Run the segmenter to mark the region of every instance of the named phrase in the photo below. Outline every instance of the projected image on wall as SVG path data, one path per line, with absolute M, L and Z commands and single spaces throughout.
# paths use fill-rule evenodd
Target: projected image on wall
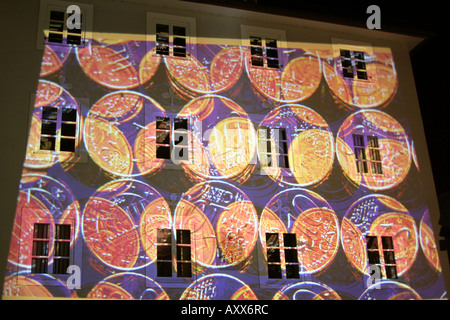
M 3 294 L 8 296 L 122 299 L 418 299 L 446 297 L 446 293 L 419 166 L 421 155 L 416 155 L 407 113 L 397 112 L 406 109 L 393 56 L 389 48 L 338 48 L 329 44 L 299 43 L 285 48 L 278 40 L 252 35 L 245 46 L 239 40 L 197 39 L 195 49 L 183 27 L 157 24 L 155 41 L 122 40 L 121 35 L 110 34 L 87 40 L 83 47 L 46 44 L 32 112 Z

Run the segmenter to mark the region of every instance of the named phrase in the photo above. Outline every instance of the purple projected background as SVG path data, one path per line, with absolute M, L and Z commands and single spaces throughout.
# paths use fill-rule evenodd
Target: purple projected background
M 56 52 L 48 45 L 44 53 L 20 189 L 6 277 L 4 294 L 45 297 L 163 299 L 411 299 L 447 297 L 424 193 L 420 170 L 414 148 L 414 131 L 408 124 L 408 116 L 390 49 L 382 48 L 366 57 L 368 81 L 348 80 L 341 75 L 341 61 L 331 47 L 306 43 L 304 49 L 278 49 L 278 55 L 289 63 L 279 69 L 251 67 L 248 47 L 197 44 L 196 57 L 178 58 L 156 56 L 154 44 L 136 41 L 120 42 L 112 38 L 108 44 L 90 40 L 85 48 Z M 67 275 L 31 273 L 31 248 L 34 222 L 72 224 L 71 263 L 81 268 L 81 288 L 67 288 Z M 157 228 L 191 229 L 192 278 L 158 277 L 156 273 L 156 232 Z M 76 109 L 77 117 L 75 152 L 55 152 L 39 149 L 44 107 Z M 190 162 L 173 163 L 156 157 L 156 117 L 189 118 Z M 296 233 L 300 279 L 268 279 L 265 233 Z M 365 234 L 393 236 L 398 280 L 382 280 L 380 289 L 368 286 Z M 383 174 L 359 173 L 353 135 L 377 137 Z M 261 161 L 268 152 L 261 140 L 260 129 L 285 128 L 287 149 L 283 152 L 289 168 L 261 166 Z M 63 116 L 58 117 L 56 140 L 62 141 Z

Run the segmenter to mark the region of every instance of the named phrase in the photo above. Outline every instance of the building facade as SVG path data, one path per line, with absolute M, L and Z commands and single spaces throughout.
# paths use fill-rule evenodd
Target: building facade
M 129 3 L 40 1 L 37 46 L 42 58 L 36 90 L 33 94 L 26 151 L 13 224 L 2 298 L 149 299 L 447 299 L 444 276 L 448 270 L 448 261 L 440 257 L 434 230 L 439 213 L 432 184 L 425 142 L 408 53 L 416 38 L 289 18 L 183 2 L 150 1 Z

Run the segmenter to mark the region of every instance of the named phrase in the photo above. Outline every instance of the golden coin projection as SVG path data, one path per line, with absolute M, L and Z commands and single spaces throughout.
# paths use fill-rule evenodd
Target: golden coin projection
M 91 299 L 98 299 L 131 300 L 169 300 L 170 298 L 163 288 L 154 280 L 140 274 L 131 272 L 126 272 L 122 273 L 118 273 L 110 276 L 102 280 L 95 285 L 88 294 L 87 297 Z
M 191 238 L 195 260 L 199 265 L 200 271 L 204 267 L 214 269 L 235 266 L 246 267 L 242 265 L 249 259 L 257 241 L 258 224 L 256 211 L 251 201 L 241 190 L 229 183 L 217 181 L 211 181 L 197 184 L 186 192 L 180 200 L 176 208 L 174 216 L 174 229 L 191 229 Z
M 381 274 L 386 278 L 388 270 L 395 270 L 397 276 L 401 276 L 411 268 L 416 259 L 419 247 L 419 235 L 417 226 L 414 219 L 400 202 L 386 195 L 375 194 L 362 197 L 351 205 L 344 217 L 341 226 L 341 244 L 347 258 L 355 269 L 364 274 L 368 272 L 369 265 L 376 265 L 381 267 Z
M 108 183 L 98 189 L 94 195 L 87 201 L 82 218 L 82 224 L 83 238 L 92 254 L 103 263 L 112 268 L 119 270 L 134 270 L 150 264 L 154 258 L 152 254 L 155 230 L 160 226 L 167 227 L 171 220 L 170 208 L 167 203 L 155 189 L 141 181 L 130 179 L 119 179 Z M 149 225 L 153 220 L 161 221 L 161 224 Z
M 277 102 L 286 103 L 298 102 L 309 98 L 318 88 L 322 78 L 321 61 L 317 55 L 307 51 L 301 50 L 293 50 L 288 54 L 283 52 L 282 56 L 289 62 L 283 67 L 279 65 L 276 67 L 265 68 L 255 62 L 254 57 L 250 50 L 244 50 L 246 63 L 246 70 L 249 78 L 257 95 L 265 99 L 269 99 Z
M 375 110 L 363 110 L 350 115 L 342 124 L 337 133 L 336 140 L 336 150 L 337 158 L 346 177 L 356 185 L 362 185 L 374 191 L 391 189 L 399 185 L 406 178 L 411 166 L 411 150 L 407 134 L 399 122 L 391 116 L 383 112 Z
M 429 211 L 428 208 L 424 213 L 420 223 L 419 229 L 420 245 L 425 256 L 432 267 L 439 273 L 443 270 L 440 264 L 437 244 L 433 234 Z
M 178 113 L 177 117 L 186 117 L 198 125 L 194 133 L 201 134 L 194 142 L 197 146 L 192 162 L 182 165 L 194 180 L 219 179 L 231 179 L 240 183 L 245 182 L 251 174 L 255 166 L 256 136 L 254 125 L 243 108 L 230 99 L 216 95 L 206 95 L 192 100 Z
M 258 127 L 258 155 L 261 168 L 261 174 L 267 175 L 280 184 L 286 184 L 290 186 L 311 186 L 319 184 L 327 178 L 331 171 L 334 159 L 334 138 L 329 126 L 321 116 L 311 108 L 302 105 L 288 104 L 276 108 L 268 114 Z
M 216 94 L 228 90 L 234 86 L 241 76 L 244 65 L 244 55 L 242 49 L 236 46 L 212 46 L 200 45 L 197 49 L 204 58 L 200 61 L 190 55 L 188 59 L 175 59 L 165 58 L 165 62 L 171 85 L 182 97 L 191 98 L 201 95 L 208 94 Z
M 309 190 L 298 188 L 291 188 L 277 194 L 267 203 L 261 215 L 259 225 L 259 232 L 260 240 L 268 262 L 272 259 L 267 253 L 274 249 L 279 250 L 284 249 L 285 256 L 280 255 L 279 262 L 283 271 L 289 272 L 288 267 L 297 264 L 297 272 L 292 278 L 299 278 L 299 273 L 315 273 L 323 270 L 331 264 L 337 253 L 339 245 L 339 221 L 334 211 L 324 198 Z M 294 257 L 288 256 L 288 254 L 294 252 Z M 275 241 L 268 236 L 275 236 Z
M 183 293 L 180 300 L 257 300 L 258 298 L 249 285 L 246 284 L 241 280 L 235 277 L 225 274 L 212 274 L 200 278 L 188 287 Z
M 429 180 L 424 141 L 414 105 L 409 104 L 408 76 L 401 74 L 390 48 L 355 44 L 342 45 L 333 37 L 324 42 L 290 42 L 291 35 L 300 41 L 303 33 L 270 32 L 269 26 L 238 25 L 217 20 L 218 29 L 200 30 L 208 20 L 184 18 L 182 7 L 178 18 L 148 10 L 139 18 L 146 34 L 121 34 L 95 29 L 81 35 L 83 43 L 64 46 L 75 34 L 64 31 L 64 44 L 46 42 L 35 78 L 36 90 L 30 91 L 27 138 L 17 198 L 4 277 L 4 299 L 35 298 L 142 300 L 280 300 L 397 299 L 441 299 L 446 296 L 444 271 L 431 221 L 436 219 Z M 21 148 L 15 141 L 6 139 L 6 145 Z M 91 19 L 83 13 L 83 24 Z M 243 36 L 231 38 L 229 32 Z M 213 38 L 217 30 L 221 38 Z
M 84 132 L 84 140 L 88 153 L 94 162 L 107 174 L 114 177 L 128 177 L 151 174 L 158 170 L 163 164 L 165 160 L 156 158 L 156 116 L 165 117 L 165 111 L 157 102 L 149 97 L 137 92 L 124 90 L 111 93 L 104 96 L 94 103 L 85 119 Z
M 342 300 L 338 293 L 334 290 L 324 284 L 308 281 L 303 282 L 299 282 L 291 285 L 288 285 L 281 289 L 274 295 L 273 300 Z
M 80 66 L 87 76 L 98 84 L 107 88 L 114 89 L 129 89 L 134 88 L 150 80 L 155 73 L 159 65 L 161 58 L 151 51 L 147 52 L 146 42 L 142 41 L 123 41 L 119 39 L 96 39 L 88 42 L 84 48 L 77 50 L 77 58 Z
M 323 74 L 329 89 L 331 93 L 338 103 L 342 108 L 351 110 L 355 109 L 382 108 L 388 105 L 392 100 L 397 92 L 398 86 L 398 80 L 397 73 L 392 53 L 388 50 L 384 51 L 378 48 L 373 51 L 366 48 L 365 50 L 342 49 L 336 49 L 324 52 L 328 59 L 323 59 Z

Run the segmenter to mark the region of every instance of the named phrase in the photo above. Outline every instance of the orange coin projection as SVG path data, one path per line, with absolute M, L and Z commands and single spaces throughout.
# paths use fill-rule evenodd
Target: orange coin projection
M 120 270 L 132 270 L 140 268 L 153 262 L 151 243 L 152 236 L 158 225 L 147 225 L 154 220 L 163 221 L 162 225 L 166 227 L 171 219 L 170 209 L 167 203 L 155 189 L 140 181 L 129 179 L 119 179 L 108 183 L 98 189 L 96 193 L 90 197 L 84 209 L 82 220 L 82 228 L 84 240 L 94 256 L 105 265 Z
M 281 239 L 285 233 L 295 234 L 296 244 L 294 245 L 281 242 L 277 247 L 291 247 L 297 250 L 299 267 L 301 273 L 316 273 L 323 270 L 332 263 L 339 247 L 339 223 L 336 215 L 331 207 L 324 198 L 313 192 L 305 189 L 297 188 L 291 188 L 277 194 L 267 203 L 260 217 L 259 230 L 260 240 L 265 253 L 267 249 L 266 236 L 267 233 L 278 233 Z M 281 258 L 282 269 L 285 261 Z
M 387 250 L 393 250 L 395 258 L 395 263 L 390 260 L 389 264 L 395 264 L 397 275 L 402 275 L 410 269 L 417 256 L 419 245 L 419 236 L 417 227 L 415 221 L 406 208 L 398 201 L 388 196 L 379 194 L 365 196 L 358 200 L 350 206 L 342 221 L 341 232 L 341 243 L 344 250 L 345 254 L 353 267 L 363 274 L 367 274 L 368 271 L 367 236 L 377 237 L 376 247 L 379 251 L 380 260 L 379 264 L 389 263 L 385 259 L 383 252 Z M 392 248 L 382 243 L 382 237 L 392 237 Z M 385 277 L 385 271 L 382 267 L 382 273 Z
M 345 120 L 338 131 L 336 139 L 336 151 L 337 157 L 345 176 L 357 186 L 362 185 L 374 191 L 390 189 L 400 184 L 405 178 L 408 173 L 411 166 L 411 150 L 407 134 L 399 122 L 389 115 L 383 112 L 376 110 L 361 110 L 351 115 Z
M 169 296 L 159 284 L 153 280 L 141 274 L 129 272 L 124 273 L 118 273 L 110 276 L 104 279 L 95 285 L 88 294 L 86 298 L 93 299 L 108 299 L 131 300 L 169 300 Z
M 77 50 L 77 59 L 82 69 L 88 77 L 100 85 L 110 89 L 129 89 L 134 88 L 150 80 L 156 72 L 161 59 L 154 51 L 150 50 L 147 53 L 146 43 L 142 41 L 127 41 L 103 39 L 88 41 L 85 47 Z
M 280 66 L 276 68 L 254 66 L 250 57 L 250 50 L 244 49 L 246 64 L 246 71 L 256 93 L 261 97 L 283 103 L 292 103 L 301 101 L 310 97 L 318 89 L 322 77 L 321 62 L 317 55 L 302 50 L 294 51 L 296 56 L 290 57 L 285 53 L 282 54 L 288 62 L 285 66 Z
M 323 71 L 324 77 L 333 96 L 340 105 L 347 109 L 352 109 L 359 108 L 363 109 L 372 108 L 382 108 L 391 102 L 397 91 L 398 85 L 398 81 L 396 69 L 391 52 L 370 52 L 347 50 L 334 50 L 333 53 L 328 52 L 328 59 L 323 59 Z
M 81 131 L 82 121 L 80 107 L 77 101 L 68 91 L 58 84 L 45 80 L 39 80 L 34 106 L 34 111 L 31 121 L 30 134 L 28 139 L 25 162 L 24 163 L 25 168 L 39 170 L 47 169 L 56 163 L 72 162 L 76 162 L 78 158 L 76 150 L 79 144 L 80 139 L 78 137 Z M 71 115 L 70 124 L 74 129 L 74 132 L 70 135 L 74 137 L 73 152 L 66 152 L 61 146 L 62 136 L 65 135 L 64 124 L 67 115 Z M 49 142 L 46 145 L 45 141 Z
M 13 227 L 13 235 L 10 244 L 11 249 L 8 258 L 8 263 L 19 268 L 19 270 L 30 270 L 32 263 L 32 249 L 34 226 L 35 223 L 43 223 L 48 224 L 48 235 L 49 239 L 54 238 L 55 232 L 55 224 L 70 224 L 71 228 L 72 240 L 69 246 L 74 247 L 78 237 L 81 214 L 79 204 L 72 192 L 64 183 L 46 175 L 31 173 L 22 175 L 21 190 L 18 196 L 18 205 L 16 209 L 16 217 Z M 48 256 L 51 257 L 54 249 L 54 243 L 50 240 L 48 248 Z M 49 270 L 52 270 L 52 260 L 49 258 Z M 27 246 L 22 244 L 27 242 Z
M 198 55 L 202 56 L 201 61 L 197 60 L 195 56 L 188 54 L 187 58 L 183 59 L 166 58 L 164 59 L 171 85 L 181 96 L 190 99 L 197 96 L 207 94 L 216 94 L 228 90 L 234 86 L 239 79 L 243 70 L 244 63 L 243 52 L 240 47 L 230 46 L 208 46 L 199 44 L 197 48 Z
M 152 174 L 158 171 L 163 164 L 165 160 L 156 158 L 156 116 L 165 117 L 165 111 L 156 101 L 145 95 L 132 91 L 123 90 L 111 93 L 106 95 L 93 104 L 86 117 L 84 128 L 84 139 L 87 151 L 94 162 L 109 175 L 113 177 L 128 177 Z
M 179 112 L 177 117 L 188 117 L 193 123 L 195 140 L 194 142 L 197 146 L 194 156 L 190 163 L 182 164 L 186 171 L 193 180 L 220 179 L 231 179 L 241 184 L 248 179 L 255 166 L 254 156 L 256 151 L 256 133 L 252 122 L 246 112 L 236 103 L 228 98 L 217 95 L 206 95 L 192 100 Z
M 274 295 L 273 300 L 341 300 L 341 298 L 336 291 L 324 284 L 308 281 L 303 281 L 305 282 L 300 282 L 286 286 L 281 289 Z
M 256 244 L 258 228 L 256 211 L 252 203 L 244 193 L 236 187 L 229 183 L 218 181 L 208 181 L 194 186 L 184 193 L 176 208 L 174 216 L 174 229 L 191 229 L 191 241 L 194 252 L 193 261 L 199 264 L 197 272 L 205 268 L 220 268 L 234 266 L 241 268 L 250 256 Z
M 306 106 L 295 104 L 287 104 L 279 107 L 270 112 L 260 124 L 258 128 L 258 155 L 261 168 L 261 174 L 266 175 L 281 185 L 286 184 L 290 186 L 316 186 L 325 180 L 331 172 L 334 159 L 334 141 L 333 134 L 327 123 L 317 112 Z
M 43 77 L 53 74 L 61 69 L 64 64 L 71 53 L 71 47 L 61 46 L 46 45 L 45 47 L 41 65 L 40 76 Z
M 200 278 L 188 287 L 183 293 L 180 299 L 183 300 L 257 300 L 257 296 L 250 287 L 241 280 L 235 277 L 225 274 L 211 274 Z
M 425 256 L 430 264 L 437 273 L 441 273 L 442 269 L 439 259 L 438 251 L 437 246 L 432 228 L 429 211 L 428 208 L 424 213 L 420 222 L 419 232 L 420 238 L 420 245 L 422 249 Z
M 36 275 L 26 275 L 28 276 L 20 275 L 6 277 L 3 287 L 3 295 L 10 298 L 21 297 L 31 299 L 47 299 L 55 297 L 73 298 L 77 298 L 77 294 L 74 292 L 72 293 L 67 287 L 64 281 L 53 277 L 47 274 L 38 274 Z

